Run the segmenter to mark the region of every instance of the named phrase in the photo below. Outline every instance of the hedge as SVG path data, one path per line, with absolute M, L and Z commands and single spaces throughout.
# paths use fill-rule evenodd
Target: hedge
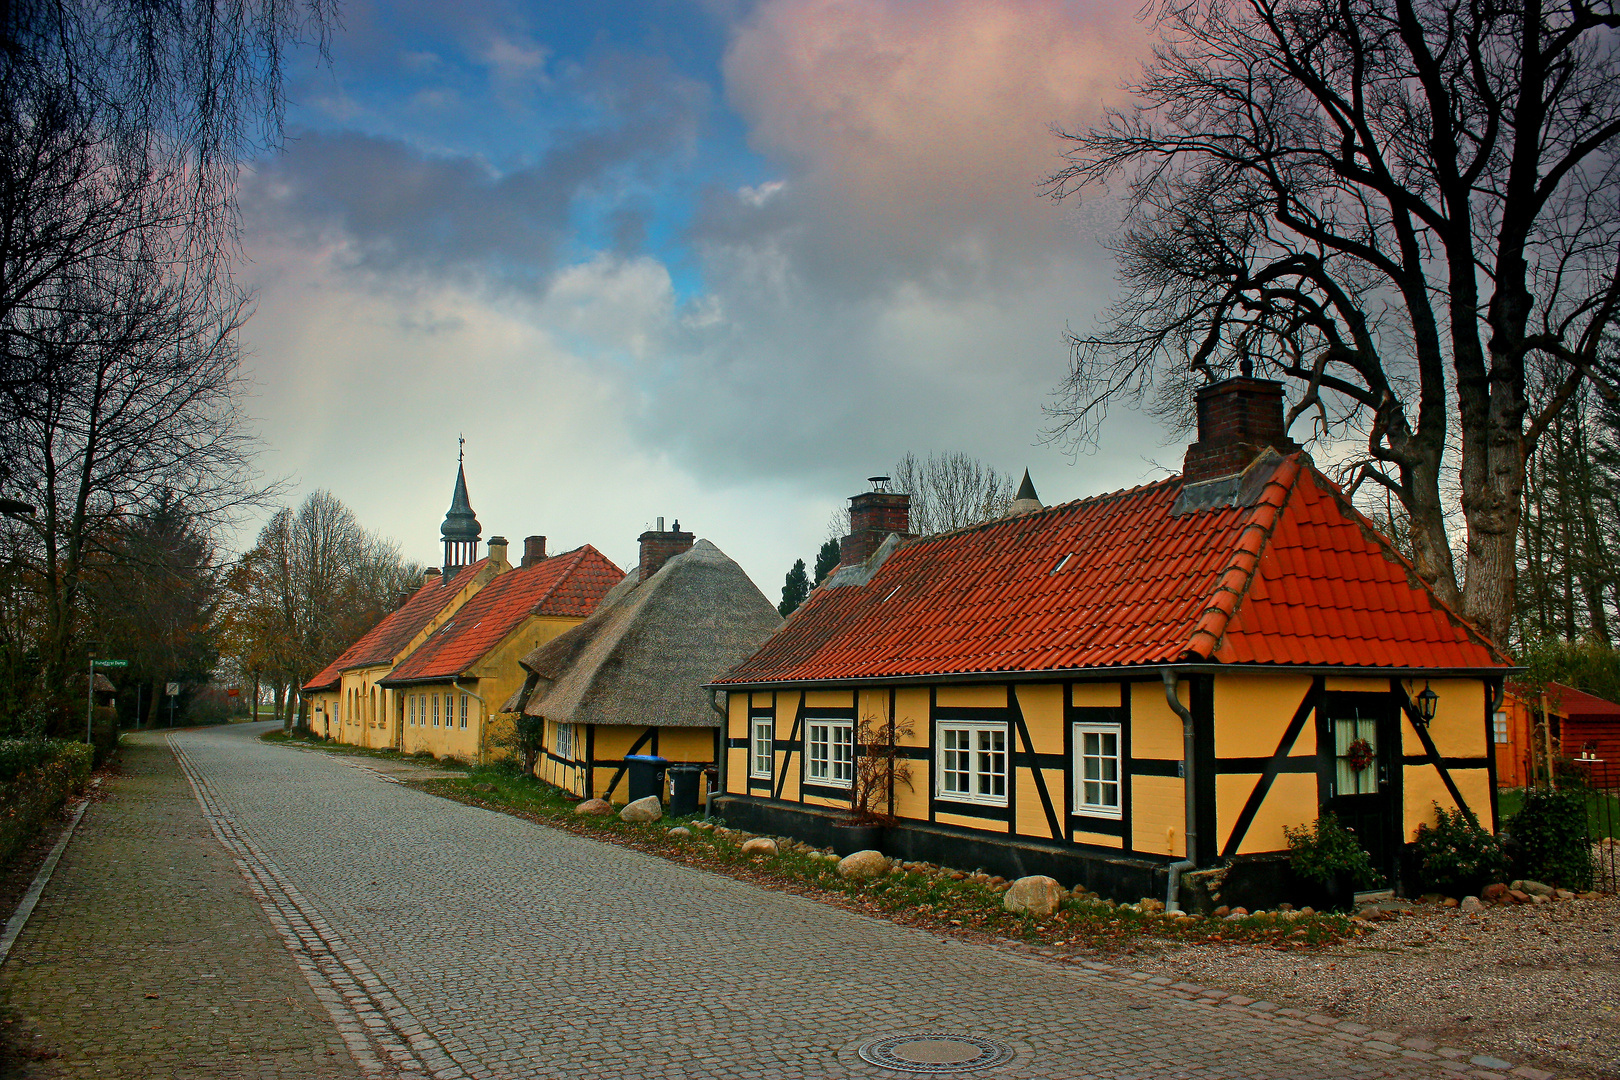
M 0 743 L 0 867 L 7 867 L 18 853 L 27 848 L 48 821 L 56 815 L 67 798 L 83 789 L 88 781 L 92 766 L 92 749 L 83 743 L 46 739 L 2 739 Z

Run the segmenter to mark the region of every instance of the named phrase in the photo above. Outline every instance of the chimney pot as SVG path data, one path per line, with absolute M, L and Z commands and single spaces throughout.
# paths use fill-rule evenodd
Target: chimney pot
M 1283 387 L 1280 382 L 1254 378 L 1246 373 L 1238 377 L 1206 385 L 1196 393 L 1198 440 L 1188 446 L 1184 460 L 1183 483 L 1197 483 L 1241 472 L 1268 446 L 1284 456 L 1296 452 L 1301 448 L 1287 436 L 1284 428 Z
M 492 536 L 488 541 L 489 558 L 493 563 L 505 563 L 508 541 L 504 536 Z
M 542 535 L 532 535 L 525 538 L 524 543 L 524 553 L 521 560 L 521 568 L 528 568 L 546 559 L 546 537 Z

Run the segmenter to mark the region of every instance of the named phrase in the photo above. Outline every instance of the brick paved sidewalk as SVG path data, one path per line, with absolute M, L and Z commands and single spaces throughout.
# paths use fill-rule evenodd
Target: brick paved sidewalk
M 25 930 L 0 972 L 0 1075 L 20 1078 L 93 1077 L 190 1078 L 350 1078 L 360 1075 L 331 1020 L 256 902 L 233 861 L 217 843 L 167 745 L 145 734 L 125 742 L 122 774 L 109 781 L 110 799 L 91 805 Z

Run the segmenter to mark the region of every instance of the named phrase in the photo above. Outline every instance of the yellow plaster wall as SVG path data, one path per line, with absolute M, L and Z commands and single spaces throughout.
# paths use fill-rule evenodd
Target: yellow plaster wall
M 1361 693 L 1387 693 L 1389 689 L 1389 682 L 1387 678 L 1366 678 L 1330 676 L 1324 679 L 1324 690 L 1330 692 Z
M 1061 769 L 1040 769 L 1058 821 L 1058 832 L 1054 834 L 1047 819 L 1034 778 L 1035 770 L 1021 767 L 1016 770 L 1015 828 L 1018 834 L 1046 839 L 1061 839 L 1065 816 L 1064 797 L 1064 775 Z
M 1122 837 L 1076 830 L 1073 834 L 1073 842 L 1083 844 L 1116 849 L 1121 849 L 1124 845 Z
M 783 749 L 776 751 L 773 773 L 773 786 L 780 783 L 782 799 L 797 800 L 801 789 L 799 783 L 802 770 L 802 751 L 790 751 Z M 776 694 L 776 738 L 785 742 L 795 738 L 802 746 L 805 733 L 801 722 L 798 732 L 794 732 L 794 719 L 799 707 L 801 691 L 787 691 Z M 840 692 L 825 703 L 829 707 L 846 707 L 852 705 L 852 695 Z M 816 704 L 822 700 L 818 693 L 803 694 L 806 704 Z
M 1277 776 L 1257 812 L 1238 850 L 1239 854 L 1283 851 L 1288 848 L 1284 827 L 1297 827 L 1314 821 L 1318 817 L 1317 794 L 1317 779 L 1314 774 L 1284 773 Z M 1220 837 L 1219 843 L 1223 849 L 1229 831 Z
M 1008 704 L 1008 689 L 1004 684 L 991 686 L 942 686 L 937 689 L 936 700 L 938 706 L 954 708 L 1005 708 Z
M 587 746 L 592 746 L 595 764 L 591 767 L 593 775 L 593 792 L 596 797 L 608 799 L 615 804 L 622 804 L 628 801 L 628 773 L 620 779 L 616 789 L 609 793 L 608 789 L 615 775 L 623 766 L 622 759 L 648 729 L 644 726 L 600 725 L 576 725 L 576 736 L 581 756 Z M 650 743 L 643 746 L 637 753 L 650 753 Z M 587 727 L 594 731 L 594 743 L 591 742 L 592 736 Z
M 1035 752 L 1062 754 L 1064 749 L 1064 717 L 1063 686 L 1058 684 L 1015 685 L 1014 691 Z M 1061 802 L 1061 793 L 1055 801 Z
M 335 711 L 340 696 L 335 692 L 324 691 L 308 695 L 310 731 L 316 735 L 337 737 L 339 724 Z
M 807 707 L 828 708 L 840 708 L 853 709 L 854 699 L 854 691 L 843 691 L 805 691 L 805 703 Z
M 1005 823 L 994 820 L 964 815 L 938 813 L 935 819 L 937 823 L 963 827 L 975 830 L 997 833 L 1006 833 Z
M 1122 706 L 1123 701 L 1121 688 L 1123 684 L 1115 683 L 1077 683 L 1072 685 L 1071 702 L 1076 707 L 1093 707 L 1116 708 Z
M 1186 850 L 1183 828 L 1185 823 L 1184 780 L 1175 777 L 1137 776 L 1132 778 L 1131 801 L 1131 846 L 1136 851 L 1183 856 Z
M 406 723 L 404 728 L 403 751 L 410 754 L 426 751 L 439 758 L 452 757 L 467 763 L 479 763 L 483 725 L 483 707 L 476 697 L 468 694 L 468 727 L 464 730 L 459 727 L 460 696 L 466 691 L 447 682 L 419 684 L 401 688 L 401 697 L 409 695 L 418 697 L 418 724 L 409 725 L 409 707 L 407 702 Z M 441 726 L 431 727 L 431 703 L 429 712 L 430 720 L 426 727 L 421 724 L 420 703 L 432 695 L 439 696 L 441 708 Z M 443 700 L 445 694 L 450 694 L 453 705 L 455 726 L 446 729 L 443 723 Z M 466 688 L 477 689 L 469 680 L 462 683 Z
M 1405 765 L 1403 773 L 1405 807 L 1403 825 L 1407 842 L 1414 841 L 1419 824 L 1433 824 L 1435 820 L 1434 804 L 1448 810 L 1456 809 L 1456 805 L 1438 771 L 1432 764 Z M 1450 776 L 1464 799 L 1483 827 L 1490 830 L 1490 786 L 1488 769 L 1482 767 L 1477 769 L 1450 769 Z
M 1485 701 L 1485 688 L 1482 680 L 1433 680 L 1428 683 L 1437 696 L 1436 715 L 1429 727 L 1429 734 L 1442 757 L 1485 757 L 1492 749 L 1487 741 L 1484 717 Z M 1410 721 L 1402 716 L 1403 752 L 1409 755 L 1425 753 L 1424 748 Z M 1414 699 L 1423 689 L 1426 680 L 1407 680 L 1405 684 L 1409 696 Z
M 1131 694 L 1132 757 L 1181 760 L 1183 756 L 1183 725 L 1166 700 L 1162 683 L 1158 682 L 1129 683 Z M 1190 687 L 1184 680 L 1179 688 L 1178 696 L 1184 705 L 1189 701 Z M 1150 850 L 1159 850 L 1163 848 L 1162 837 L 1157 847 Z
M 1270 675 L 1221 675 L 1214 680 L 1213 696 L 1215 743 L 1216 757 L 1268 757 L 1273 754 L 1299 706 L 1310 690 L 1312 679 L 1308 676 Z

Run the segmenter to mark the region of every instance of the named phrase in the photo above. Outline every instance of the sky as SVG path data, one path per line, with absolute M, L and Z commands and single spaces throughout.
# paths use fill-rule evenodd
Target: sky
M 1065 329 L 1086 330 L 1116 291 L 1108 238 L 1118 213 L 1103 191 L 1058 203 L 1041 196 L 1042 181 L 1063 164 L 1056 129 L 1081 129 L 1128 100 L 1121 88 L 1150 46 L 1136 0 L 646 0 L 633 3 L 521 3 L 514 0 L 346 0 L 327 63 L 305 52 L 290 73 L 286 149 L 254 162 L 243 182 L 243 282 L 257 291 L 257 311 L 243 333 L 266 474 L 288 478 L 288 502 L 324 487 L 413 559 L 435 565 L 462 435 L 469 492 L 486 536 L 544 534 L 553 553 L 589 542 L 627 570 L 637 560 L 636 536 L 662 516 L 727 551 L 774 602 L 794 558 L 812 561 L 834 511 L 907 452 L 964 451 L 1017 478 L 1026 467 L 1048 505 L 1153 480 L 1179 465 L 1184 438 L 1138 413 L 1115 409 L 1097 448 L 1076 453 L 1042 441 L 1051 391 L 1066 373 Z

